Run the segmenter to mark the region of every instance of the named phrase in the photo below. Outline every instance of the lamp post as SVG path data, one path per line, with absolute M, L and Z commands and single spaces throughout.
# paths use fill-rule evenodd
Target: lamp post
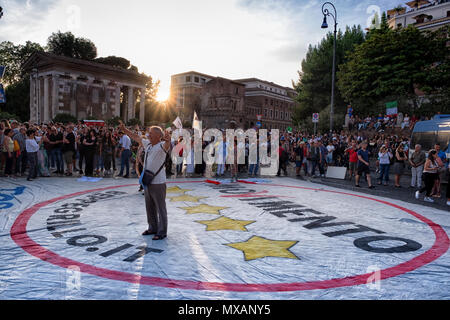
M 330 122 L 330 130 L 331 134 L 333 131 L 334 109 L 335 84 L 336 60 L 336 46 L 337 24 L 337 12 L 335 6 L 330 2 L 325 2 L 322 7 L 322 12 L 324 16 L 323 24 L 322 24 L 321 28 L 324 29 L 328 28 L 327 17 L 329 16 L 333 17 L 334 21 L 334 35 L 333 54 L 333 58 L 332 79 L 332 90 L 331 99 Z M 324 6 L 329 5 L 334 9 L 334 15 Z

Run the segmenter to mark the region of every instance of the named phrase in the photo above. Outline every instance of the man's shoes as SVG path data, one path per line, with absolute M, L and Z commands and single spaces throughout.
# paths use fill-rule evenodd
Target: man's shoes
M 167 236 L 159 236 L 157 235 L 153 237 L 153 238 L 151 239 L 156 241 L 165 239 Z
M 33 179 L 29 178 L 27 178 L 27 181 L 33 181 Z
M 355 185 L 355 187 L 360 188 L 362 187 L 359 185 Z
M 144 231 L 142 234 L 143 236 L 156 235 L 156 232 L 151 232 L 148 230 Z
M 434 203 L 434 199 L 433 199 L 429 197 L 425 197 L 424 200 L 425 202 Z
M 129 175 L 125 175 L 125 176 L 122 177 L 126 179 L 129 178 Z
M 375 189 L 375 187 L 373 186 L 369 186 L 369 189 Z

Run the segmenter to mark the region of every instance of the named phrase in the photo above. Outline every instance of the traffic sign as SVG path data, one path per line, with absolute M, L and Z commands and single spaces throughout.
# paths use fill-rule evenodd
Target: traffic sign
M 319 113 L 314 113 L 312 118 L 312 122 L 314 123 L 318 123 L 319 121 L 319 117 L 320 119 Z

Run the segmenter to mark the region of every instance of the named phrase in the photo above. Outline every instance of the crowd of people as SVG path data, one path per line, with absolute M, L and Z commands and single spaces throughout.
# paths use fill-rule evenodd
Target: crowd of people
M 449 170 L 448 160 L 445 153 L 438 144 L 431 150 L 422 150 L 420 145 L 410 147 L 410 137 L 377 132 L 373 135 L 368 135 L 369 130 L 358 130 L 356 135 L 347 130 L 340 133 L 315 135 L 305 132 L 280 133 L 278 177 L 282 174 L 300 177 L 324 177 L 328 166 L 348 168 L 347 179 L 354 181 L 356 187 L 360 187 L 361 177 L 365 178 L 369 188 L 375 188 L 374 184 L 387 186 L 390 181 L 390 173 L 394 173 L 394 186 L 402 189 L 401 178 L 407 170 L 411 170 L 411 182 L 409 187 L 417 190 L 415 195 L 418 199 L 421 193 L 425 193 L 425 201 L 432 202 L 441 196 L 441 184 Z M 0 124 L 0 145 L 1 149 L 0 174 L 7 177 L 15 178 L 23 176 L 28 169 L 27 179 L 30 181 L 38 177 L 84 175 L 90 177 L 120 177 L 141 176 L 145 152 L 143 144 L 131 139 L 121 127 L 90 127 L 82 122 L 65 125 L 58 123 L 37 126 L 13 121 L 2 120 Z M 231 164 L 219 163 L 208 167 L 204 161 L 200 164 L 195 164 L 193 153 L 184 154 L 184 162 L 180 163 L 168 155 L 166 161 L 166 176 L 182 176 L 189 177 L 206 175 L 208 171 L 211 176 L 218 177 L 230 176 L 235 182 L 239 177 L 256 177 L 260 172 L 261 165 L 258 152 L 257 164 L 249 163 L 250 144 L 247 138 L 244 144 L 236 139 L 234 151 L 241 149 L 245 154 L 245 164 Z M 144 141 L 148 141 L 150 130 L 136 126 L 129 129 Z M 225 140 L 217 149 L 223 160 L 227 158 L 228 146 Z M 172 148 L 185 142 L 180 138 L 176 141 L 172 141 Z M 266 148 L 271 154 L 270 135 Z M 409 126 L 415 122 L 405 115 Z M 450 196 L 447 188 L 447 204 L 450 205 Z M 210 142 L 204 141 L 202 148 L 206 148 Z M 179 156 L 183 156 L 183 148 L 179 148 Z M 375 174 L 375 180 L 371 179 L 371 172 Z M 374 123 L 367 121 L 369 127 Z M 258 140 L 258 151 L 261 146 Z
M 386 115 L 378 114 L 378 116 L 361 116 L 357 115 L 349 114 L 348 127 L 350 132 L 354 130 L 360 131 L 371 130 L 378 132 L 383 132 L 387 129 L 393 129 L 399 125 L 402 130 L 408 130 L 412 131 L 414 127 L 417 122 L 422 121 L 430 120 L 430 118 L 424 116 L 418 117 L 415 115 L 409 116 L 408 114 L 402 115 L 401 119 L 398 118 L 398 115 Z

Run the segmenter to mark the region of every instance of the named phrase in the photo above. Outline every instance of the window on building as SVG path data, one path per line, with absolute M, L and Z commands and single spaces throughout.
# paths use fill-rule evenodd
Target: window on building
M 201 83 L 204 84 L 206 83 L 206 79 L 202 78 L 201 79 Z
M 195 77 L 194 80 L 195 83 L 199 83 L 200 80 L 199 77 Z
M 275 114 L 275 119 L 278 119 L 278 112 L 276 109 Z
M 264 114 L 265 118 L 267 118 L 268 112 L 268 110 L 266 109 L 264 109 Z
M 270 101 L 271 106 L 273 106 L 273 102 L 275 101 L 271 100 Z
M 239 89 L 237 86 L 235 89 L 235 94 L 238 95 L 239 93 Z
M 268 99 L 265 99 L 265 105 L 268 105 Z
M 273 110 L 270 110 L 270 118 L 273 118 Z
M 450 17 L 450 11 L 447 11 L 447 17 Z
M 191 82 L 191 77 L 190 76 L 186 76 L 186 82 Z
M 286 112 L 285 115 L 286 116 L 285 119 L 288 120 L 289 120 L 288 116 L 288 112 Z
M 283 120 L 283 112 L 280 112 L 280 119 Z

